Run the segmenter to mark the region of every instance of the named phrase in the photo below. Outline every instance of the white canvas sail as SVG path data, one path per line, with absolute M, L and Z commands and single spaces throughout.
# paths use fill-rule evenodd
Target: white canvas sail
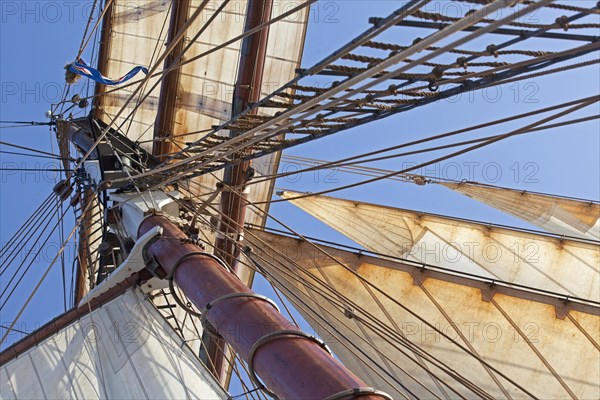
M 314 196 L 293 200 L 301 193 L 283 192 L 281 196 L 297 206 L 343 234 L 368 250 L 378 253 L 407 259 L 480 276 L 600 302 L 600 247 L 597 242 L 564 238 L 520 230 L 494 226 L 487 224 L 413 211 L 322 196 Z
M 238 75 L 242 40 L 236 41 L 207 55 L 218 46 L 241 35 L 244 31 L 248 1 L 230 1 L 218 15 L 220 3 L 195 0 L 178 2 L 134 0 L 126 2 L 114 0 L 105 28 L 110 31 L 100 51 L 102 71 L 107 76 L 120 76 L 134 65 L 152 66 L 166 48 L 174 7 L 183 15 L 191 16 L 205 3 L 205 7 L 185 32 L 183 46 L 189 45 L 191 38 L 202 29 L 202 33 L 183 56 L 182 61 L 188 63 L 175 71 L 178 76 L 175 101 L 163 106 L 162 113 L 172 113 L 172 126 L 166 128 L 165 136 L 172 135 L 173 151 L 184 148 L 186 142 L 194 142 L 206 136 L 213 126 L 222 124 L 231 118 L 234 88 Z M 262 80 L 261 95 L 265 95 L 292 79 L 301 61 L 309 12 L 307 8 L 270 25 Z M 128 121 L 124 120 L 137 104 L 138 95 L 112 127 L 122 126 L 120 132 L 149 152 L 155 150 L 155 123 L 159 118 L 160 96 L 166 89 L 163 81 L 154 89 Z M 217 182 L 223 178 L 223 171 L 218 171 L 211 175 L 206 175 L 187 181 L 178 182 L 178 188 L 183 195 L 199 202 L 206 201 L 219 209 L 220 195 L 217 191 Z M 98 115 L 107 124 L 115 117 L 136 87 L 132 86 L 97 98 Z M 183 337 L 190 338 L 199 336 L 190 317 L 180 307 L 160 309 L 175 328 L 179 328 Z M 264 203 L 259 207 L 266 212 L 273 189 L 273 180 L 251 186 L 248 198 L 251 202 Z M 252 161 L 258 176 L 275 174 L 278 168 L 279 152 Z M 271 19 L 307 2 L 303 1 L 272 2 Z M 248 208 L 245 221 L 261 227 L 265 220 L 264 213 Z M 217 211 L 205 207 L 203 214 L 206 219 L 198 218 L 195 225 L 206 228 L 207 222 Z M 154 299 L 157 305 L 166 306 L 175 302 L 169 293 L 166 297 L 159 295 Z M 241 267 L 239 274 L 244 282 L 251 284 L 254 273 Z M 158 81 L 158 77 L 149 80 L 143 91 L 145 93 Z M 201 342 L 197 340 L 189 343 L 195 350 L 199 350 Z M 158 73 L 163 70 L 164 64 L 159 62 Z M 263 112 L 274 114 L 277 108 Z M 214 235 L 212 231 L 210 243 L 214 243 Z M 214 21 L 209 24 L 210 19 L 216 15 Z M 221 135 L 229 135 L 227 130 Z
M 204 28 L 204 32 L 183 56 L 183 61 L 188 61 L 195 57 L 201 57 L 181 67 L 176 103 L 168 106 L 173 108 L 173 125 L 170 132 L 175 138 L 174 150 L 179 150 L 188 142 L 194 142 L 204 137 L 213 126 L 222 124 L 231 118 L 233 94 L 239 66 L 241 39 L 210 54 L 205 53 L 243 33 L 248 1 L 234 1 L 229 3 L 210 25 L 206 24 L 217 11 L 219 2 L 208 2 L 201 13 L 186 32 L 184 45 L 188 45 L 191 37 Z M 151 66 L 165 49 L 172 8 L 167 1 L 134 0 L 125 2 L 114 0 L 109 24 L 110 34 L 107 43 L 101 44 L 106 52 L 106 66 L 102 73 L 107 76 L 120 76 L 134 65 Z M 261 92 L 264 96 L 294 77 L 302 55 L 309 12 L 306 8 L 270 25 L 266 53 Z M 159 85 L 141 105 L 130 120 L 124 120 L 136 105 L 137 96 L 126 108 L 126 112 L 116 119 L 115 128 L 124 123 L 121 131 L 134 142 L 139 141 L 142 148 L 150 152 L 153 148 L 154 124 L 157 117 L 161 85 Z M 108 124 L 119 111 L 136 86 L 133 86 L 98 97 L 99 116 Z M 217 179 L 207 174 L 189 184 L 182 182 L 180 188 L 193 196 L 203 196 L 215 192 Z M 272 175 L 278 170 L 279 152 L 256 159 L 253 163 L 258 175 Z M 273 182 L 267 181 L 252 186 L 249 196 L 251 202 L 265 203 L 271 197 Z M 282 1 L 272 3 L 271 19 L 305 3 L 305 1 Z M 264 214 L 249 209 L 246 222 L 261 226 L 264 222 Z M 203 0 L 190 0 L 187 15 L 191 16 L 202 4 Z M 145 92 L 157 81 L 157 77 L 149 79 Z M 274 114 L 278 109 L 260 111 Z M 212 199 L 213 204 L 219 204 L 219 197 Z M 156 72 L 162 72 L 162 62 Z M 269 205 L 263 204 L 261 209 L 267 209 Z M 214 173 L 220 178 L 222 171 Z
M 107 25 L 102 28 L 108 31 L 108 41 L 101 44 L 100 57 L 105 56 L 104 60 L 99 60 L 100 72 L 107 77 L 120 77 L 136 65 L 150 66 L 164 50 L 164 45 L 167 40 L 168 29 L 164 28 L 169 22 L 171 6 L 170 2 L 152 1 L 113 1 L 107 13 Z M 144 141 L 153 137 L 152 124 L 156 117 L 160 85 L 151 92 L 147 101 L 137 108 L 134 119 L 129 120 L 125 119 L 133 110 L 140 96 L 135 97 L 125 108 L 125 112 L 115 121 L 114 128 L 121 128 L 122 132 L 127 132 L 130 139 L 134 141 Z M 136 86 L 131 86 L 117 91 L 104 94 L 96 100 L 98 107 L 96 114 L 106 123 L 111 122 L 133 92 Z M 149 78 L 146 91 L 157 82 L 158 77 Z M 162 62 L 155 72 L 160 73 L 163 68 Z M 143 148 L 151 148 L 151 143 L 143 143 Z M 133 78 L 138 80 L 144 77 L 142 73 Z M 110 88 L 103 88 L 102 91 L 109 91 Z
M 65 399 L 69 398 L 94 399 L 118 398 L 155 399 L 190 398 L 197 399 L 225 399 L 229 396 L 218 384 L 205 367 L 172 329 L 156 309 L 139 289 L 132 289 L 91 313 L 86 315 L 0 367 L 0 397 L 4 399 Z
M 442 185 L 462 194 L 537 226 L 546 231 L 564 235 L 600 240 L 600 203 L 552 196 L 479 184 L 438 182 Z
M 492 286 L 479 280 L 430 270 L 425 272 L 419 266 L 368 256 L 324 246 L 315 247 L 307 241 L 257 231 L 247 236 L 255 251 L 254 257 L 275 283 L 347 366 L 373 386 L 384 389 L 395 398 L 475 398 L 487 395 L 491 398 L 528 398 L 532 396 L 545 399 L 598 398 L 600 374 L 600 309 L 595 305 L 573 302 L 565 303 L 558 298 L 503 285 Z

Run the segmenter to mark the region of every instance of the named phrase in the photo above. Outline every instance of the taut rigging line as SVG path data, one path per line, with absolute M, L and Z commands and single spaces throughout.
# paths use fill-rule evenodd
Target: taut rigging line
M 598 102 L 600 100 L 600 96 L 596 96 L 584 103 L 577 105 L 566 110 L 545 118 L 521 128 L 492 138 L 464 149 L 439 157 L 430 161 L 419 164 L 396 172 L 396 171 L 377 177 L 365 180 L 355 183 L 317 192 L 294 197 L 289 199 L 284 199 L 272 200 L 268 203 L 274 203 L 321 195 L 359 186 L 402 174 L 440 162 L 492 144 L 497 142 L 520 134 L 526 131 L 537 127 L 543 124 Z

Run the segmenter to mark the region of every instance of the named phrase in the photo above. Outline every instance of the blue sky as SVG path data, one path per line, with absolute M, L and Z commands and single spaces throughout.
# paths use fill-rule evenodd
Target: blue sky
M 92 2 L 69 2 L 37 1 L 15 2 L 3 0 L 0 4 L 0 120 L 44 120 L 44 114 L 59 98 L 64 82 L 64 65 L 76 56 Z M 290 150 L 289 154 L 331 160 L 543 107 L 596 94 L 600 88 L 598 66 L 548 77 L 516 83 L 451 101 L 442 101 Z M 466 179 L 529 190 L 593 199 L 600 198 L 599 125 L 597 121 L 513 138 L 445 162 L 421 173 L 459 179 Z M 509 225 L 528 226 L 518 220 L 435 185 L 423 187 L 387 181 L 380 182 L 337 193 L 336 196 Z M 369 27 L 368 16 L 385 16 L 399 5 L 397 1 L 323 1 L 314 7 L 308 30 L 303 66 L 309 66 Z M 0 242 L 5 243 L 15 231 L 50 192 L 55 182 L 56 174 L 0 171 Z M 62 312 L 62 279 L 58 264 L 30 305 L 17 327 L 29 331 Z M 345 238 L 290 205 L 278 203 L 272 206 L 273 213 L 304 234 L 349 243 Z M 46 126 L 0 130 L 1 140 L 47 151 L 58 152 L 54 135 Z M 318 176 L 312 174 L 280 180 L 276 187 L 302 191 L 316 191 L 351 182 L 358 178 L 337 173 L 333 177 L 322 171 Z M 53 255 L 50 249 L 28 276 L 30 280 L 0 315 L 0 322 L 7 326 Z M 49 160 L 0 154 L 0 163 L 5 167 L 47 168 Z M 421 162 L 434 156 L 430 155 L 383 162 L 373 166 L 397 170 L 410 163 Z M 505 133 L 529 121 L 509 124 L 501 129 L 487 129 L 482 135 Z M 597 104 L 572 117 L 594 114 L 600 110 Z M 401 29 L 391 29 L 389 39 L 398 41 Z M 547 50 L 547 42 L 531 42 Z M 67 231 L 73 226 L 66 222 Z
M 64 82 L 64 65 L 75 56 L 88 18 L 84 13 L 84 7 L 89 9 L 88 5 L 66 2 L 6 2 L 0 3 L 0 88 L 0 120 L 46 121 L 44 113 L 50 109 L 50 103 L 55 102 L 60 98 Z M 55 173 L 45 172 L 28 172 L 2 171 L 0 186 L 0 239 L 3 245 L 50 193 L 56 179 Z M 18 325 L 28 332 L 63 311 L 62 278 L 60 265 L 53 270 L 22 318 L 23 325 Z M 0 129 L 0 136 L 2 141 L 57 153 L 56 138 L 47 127 L 27 127 L 15 129 Z M 7 325 L 25 301 L 27 294 L 39 279 L 58 248 L 58 235 L 51 239 L 51 247 L 44 251 L 29 273 L 22 289 L 15 293 L 15 301 L 9 303 L 0 316 L 3 325 Z M 0 154 L 0 162 L 4 168 L 61 168 L 54 162 L 47 159 Z M 73 224 L 71 219 L 64 224 L 67 228 Z M 3 146 L 1 150 L 15 150 Z

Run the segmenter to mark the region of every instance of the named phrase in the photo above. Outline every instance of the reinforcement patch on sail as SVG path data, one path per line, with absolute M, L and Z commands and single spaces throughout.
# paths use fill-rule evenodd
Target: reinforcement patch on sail
M 269 278 L 285 295 L 343 362 L 370 385 L 388 392 L 395 398 L 538 398 L 543 399 L 598 398 L 600 375 L 600 310 L 597 305 L 581 302 L 564 303 L 563 299 L 506 285 L 491 285 L 487 282 L 390 260 L 313 244 L 294 238 L 255 231 L 245 236 L 254 249 L 254 257 Z
M 499 227 L 484 223 L 396 208 L 323 196 L 292 199 L 299 193 L 283 192 L 282 198 L 291 198 L 290 202 L 346 236 L 369 251 L 479 276 L 600 302 L 600 247 L 597 242 L 588 240 L 573 240 L 555 235 L 544 235 L 529 231 Z
M 216 382 L 213 377 L 152 305 L 138 289 L 132 289 L 70 325 L 7 363 L 0 368 L 0 397 L 4 399 L 65 399 L 69 398 L 90 399 L 164 399 L 183 398 L 206 399 L 227 399 L 228 395 Z

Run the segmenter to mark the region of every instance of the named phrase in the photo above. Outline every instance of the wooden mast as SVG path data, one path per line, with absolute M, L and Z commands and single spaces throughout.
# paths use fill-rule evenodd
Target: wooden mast
M 173 134 L 178 87 L 179 85 L 181 68 L 177 68 L 165 75 L 161 87 L 158 109 L 154 131 L 154 138 L 153 155 L 162 161 L 166 160 L 173 149 L 173 145 L 170 138 Z M 168 43 L 170 44 L 185 25 L 188 18 L 190 6 L 190 0 L 180 0 L 172 2 L 171 19 L 168 34 Z M 164 70 L 169 69 L 177 58 L 181 53 L 186 45 L 185 40 L 180 40 L 165 60 L 164 66 Z
M 324 399 L 334 395 L 336 399 L 356 398 L 367 399 L 386 399 L 390 397 L 370 388 L 326 351 L 317 340 L 297 330 L 293 324 L 285 319 L 267 299 L 253 292 L 212 255 L 205 253 L 196 245 L 180 243 L 187 236 L 164 215 L 150 215 L 143 220 L 138 231 L 138 238 L 155 227 L 162 227 L 164 234 L 148 248 L 148 254 L 154 258 L 168 276 L 172 276 L 174 281 L 196 307 L 202 311 L 205 329 L 212 329 L 226 341 L 248 362 L 250 371 L 255 373 L 255 383 L 261 386 L 256 375 L 260 377 L 268 389 L 281 399 Z
M 81 199 L 81 210 L 88 210 L 83 220 L 79 233 L 78 260 L 78 266 L 76 273 L 74 295 L 74 304 L 78 304 L 86 293 L 91 279 L 89 275 L 93 264 L 89 247 L 89 239 L 92 233 L 93 208 L 88 205 L 95 200 L 97 196 L 91 188 L 87 188 L 80 193 Z M 108 55 L 110 51 L 112 24 L 112 20 L 114 8 L 114 2 L 110 2 L 103 18 L 101 31 L 98 62 L 97 69 L 105 74 L 108 64 Z M 91 117 L 95 119 L 100 119 L 102 112 L 99 106 L 101 102 L 101 97 L 107 88 L 100 83 L 96 83 L 95 88 L 95 95 L 92 106 Z
M 252 161 L 241 161 L 227 166 L 224 172 L 223 182 L 225 187 L 221 195 L 221 216 L 219 226 L 219 232 L 215 244 L 215 252 L 232 268 L 244 283 L 250 287 L 253 279 L 253 270 L 236 263 L 239 252 L 236 243 L 245 223 L 247 194 L 244 186 L 248 181 Z M 260 99 L 269 30 L 268 26 L 258 32 L 245 38 L 242 43 L 238 74 L 234 90 L 232 109 L 233 117 L 245 110 L 249 103 L 258 101 Z M 203 342 L 206 346 L 202 355 L 212 361 L 207 364 L 213 366 L 213 372 L 227 388 L 231 370 L 225 359 L 227 355 L 227 349 L 223 341 L 204 334 Z M 272 11 L 272 0 L 252 0 L 248 2 L 244 32 L 251 30 L 270 20 Z M 255 109 L 251 114 L 257 114 Z
M 246 194 L 244 194 L 244 186 L 249 180 L 248 170 L 251 166 L 251 161 L 240 161 L 226 167 L 223 180 L 225 185 L 221 198 L 221 209 L 223 213 L 220 225 L 220 234 L 216 241 L 216 247 L 219 255 L 231 266 L 235 268 L 236 260 L 240 250 L 236 248 L 237 236 L 242 232 L 246 211 Z M 261 91 L 269 30 L 268 26 L 260 31 L 244 39 L 241 49 L 241 55 L 237 81 L 235 87 L 232 108 L 232 118 L 246 109 L 249 103 L 260 100 Z M 245 33 L 270 20 L 272 9 L 272 1 L 266 0 L 252 0 L 248 4 L 245 27 Z M 236 271 L 239 275 L 243 267 L 239 266 Z M 256 114 L 257 109 L 250 111 L 251 115 Z M 230 185 L 234 189 L 227 189 Z

